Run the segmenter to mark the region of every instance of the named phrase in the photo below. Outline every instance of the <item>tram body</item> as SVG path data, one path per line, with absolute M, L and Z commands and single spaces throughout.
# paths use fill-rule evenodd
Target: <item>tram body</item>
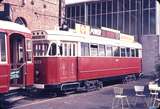
M 9 91 L 11 89 L 18 87 L 24 87 L 28 86 L 33 85 L 34 75 L 33 70 L 34 72 L 34 68 L 32 52 L 32 35 L 30 31 L 30 30 L 23 26 L 12 22 L 4 21 L 0 21 L 0 93 L 5 93 Z
M 60 31 L 53 31 L 49 30 L 43 31 L 39 30 L 37 31 L 33 31 L 33 46 L 35 66 L 35 81 L 36 87 L 47 88 L 57 88 L 61 90 L 75 89 L 81 86 L 86 86 L 89 84 L 100 84 L 96 81 L 101 81 L 106 78 L 123 76 L 128 75 L 139 75 L 141 71 L 142 55 L 142 48 L 141 44 L 135 42 L 131 43 L 123 42 L 119 40 L 112 39 L 96 36 L 87 35 L 83 35 L 75 33 Z

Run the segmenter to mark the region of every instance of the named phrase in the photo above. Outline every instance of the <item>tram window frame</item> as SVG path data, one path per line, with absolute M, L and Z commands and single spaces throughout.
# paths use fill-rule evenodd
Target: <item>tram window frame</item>
M 48 41 L 46 42 L 42 41 L 44 42 L 41 41 L 39 42 L 35 41 L 37 42 L 33 42 L 33 47 L 34 51 L 33 49 L 34 53 L 34 56 L 43 56 L 47 55 L 47 52 L 49 48 L 49 42 Z M 42 50 L 42 49 L 44 45 L 45 50 Z
M 142 49 L 139 49 L 139 58 L 142 58 Z
M 139 49 L 135 49 L 135 57 L 139 57 Z
M 118 46 L 113 46 L 113 53 L 115 57 L 120 57 L 120 47 Z
M 74 42 L 72 45 L 72 56 L 76 56 L 76 44 Z
M 26 39 L 26 51 L 27 59 L 27 63 L 32 63 L 32 40 L 30 39 Z
M 121 57 L 126 57 L 126 48 L 122 48 L 124 47 L 120 48 L 120 51 Z
M 81 42 L 81 56 L 90 56 L 90 52 L 89 43 Z
M 91 56 L 98 56 L 98 44 L 90 44 L 90 48 Z
M 68 50 L 67 56 L 72 56 L 72 45 L 73 44 L 69 43 L 67 45 L 67 52 Z
M 106 52 L 105 45 L 103 44 L 99 44 L 99 54 L 98 52 L 99 56 L 106 56 Z
M 49 47 L 49 53 L 48 54 L 49 56 L 56 56 L 57 55 L 57 44 L 54 42 L 51 43 L 50 47 Z M 52 47 L 52 45 L 54 46 Z M 53 44 L 54 44 L 54 45 Z
M 135 49 L 131 48 L 131 57 L 135 57 Z
M 106 55 L 109 56 L 113 56 L 113 50 L 112 46 L 106 46 Z
M 6 64 L 7 63 L 7 40 L 6 40 L 6 33 L 5 32 L 0 32 L 0 62 L 1 64 Z M 2 51 L 4 49 L 4 51 Z M 2 49 L 2 48 L 4 48 Z M 2 38 L 1 38 L 2 37 Z M 4 52 L 4 53 L 3 53 Z

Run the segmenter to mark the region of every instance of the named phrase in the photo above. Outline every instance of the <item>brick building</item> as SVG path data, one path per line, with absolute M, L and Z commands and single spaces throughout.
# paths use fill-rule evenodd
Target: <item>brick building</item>
M 63 7 L 62 8 L 61 5 L 63 6 L 63 3 L 65 2 L 61 2 L 64 0 L 0 0 L 2 1 L 0 5 L 0 19 L 5 20 L 7 20 L 15 22 L 26 25 L 29 29 L 33 30 L 40 29 L 57 29 L 59 25 L 61 25 L 59 17 L 61 17 L 63 16 L 61 12 L 62 10 L 63 12 Z

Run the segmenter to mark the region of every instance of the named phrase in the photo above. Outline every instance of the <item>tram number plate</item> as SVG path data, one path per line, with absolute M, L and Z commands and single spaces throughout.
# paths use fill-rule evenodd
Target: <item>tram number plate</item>
M 11 71 L 10 75 L 10 79 L 18 79 L 20 76 L 20 71 L 18 70 L 14 71 Z

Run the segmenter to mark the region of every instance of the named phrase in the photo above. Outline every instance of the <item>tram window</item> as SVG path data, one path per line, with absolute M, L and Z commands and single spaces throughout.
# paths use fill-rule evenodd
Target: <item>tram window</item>
M 100 43 L 99 48 L 99 56 L 105 56 L 106 54 L 105 49 L 105 45 L 101 45 Z
M 27 61 L 30 62 L 32 61 L 32 41 L 30 40 L 26 40 L 26 49 L 27 57 Z
M 76 50 L 75 44 L 73 44 L 73 56 L 75 56 L 75 51 L 76 53 L 75 49 Z
M 81 56 L 89 56 L 89 43 L 83 43 L 82 41 L 81 46 Z
M 65 56 L 67 56 L 67 44 L 64 44 L 64 46 Z
M 47 53 L 48 47 L 48 43 L 34 43 L 33 45 L 34 55 L 37 56 L 45 56 Z
M 121 48 L 121 57 L 125 57 L 125 48 Z
M 72 52 L 71 48 L 71 44 L 68 44 L 68 48 L 67 46 L 69 53 L 68 51 L 68 56 L 71 56 Z
M 5 33 L 0 32 L 0 62 L 6 62 L 6 48 L 5 41 L 6 43 L 5 38 Z
M 130 57 L 130 48 L 126 48 L 126 51 L 127 55 L 126 53 L 127 57 Z
M 135 57 L 135 50 L 133 49 L 131 49 L 131 56 L 134 57 Z
M 135 49 L 135 56 L 138 57 L 139 57 L 139 50 L 137 49 Z
M 120 47 L 113 47 L 114 56 L 120 56 Z
M 56 55 L 57 49 L 56 48 L 56 44 L 54 43 L 52 43 L 50 47 L 49 54 L 51 56 L 52 56 Z
M 62 45 L 59 46 L 60 53 L 61 57 L 63 54 L 63 50 Z
M 113 56 L 113 51 L 112 47 L 108 46 L 107 47 L 107 56 Z
M 92 45 L 90 46 L 91 48 L 91 56 L 98 56 L 98 46 L 96 45 Z

